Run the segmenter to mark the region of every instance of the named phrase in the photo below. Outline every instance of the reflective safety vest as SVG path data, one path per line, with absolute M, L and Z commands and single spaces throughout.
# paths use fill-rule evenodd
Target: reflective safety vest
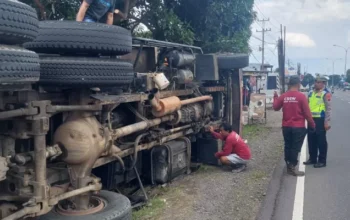
M 310 109 L 312 114 L 312 117 L 315 118 L 325 117 L 326 105 L 325 107 L 324 97 L 327 93 L 327 91 L 323 90 L 324 91 L 317 92 L 311 91 L 309 94 L 308 100 Z

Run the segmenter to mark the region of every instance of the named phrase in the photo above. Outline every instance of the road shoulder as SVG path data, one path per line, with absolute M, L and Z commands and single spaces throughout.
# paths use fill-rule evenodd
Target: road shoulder
M 283 150 L 283 140 L 281 132 L 281 112 L 268 111 L 268 119 L 267 124 L 247 126 L 243 137 L 247 139 L 252 151 L 252 158 L 245 173 L 235 174 L 229 171 L 225 171 L 217 167 L 207 166 L 203 166 L 199 171 L 186 176 L 163 187 L 158 186 L 154 189 L 150 190 L 152 200 L 150 205 L 141 210 L 142 213 L 134 212 L 134 219 L 148 220 L 149 219 L 160 220 L 164 219 L 171 220 L 183 219 L 200 220 L 210 220 L 214 219 L 229 220 L 255 220 L 268 189 L 270 179 L 273 175 L 276 166 L 280 161 Z

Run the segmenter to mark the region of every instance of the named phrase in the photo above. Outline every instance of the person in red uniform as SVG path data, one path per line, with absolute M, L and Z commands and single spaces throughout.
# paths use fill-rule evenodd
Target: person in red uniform
M 215 154 L 215 157 L 219 159 L 222 164 L 233 168 L 232 172 L 240 172 L 245 170 L 247 162 L 251 159 L 251 152 L 248 146 L 240 136 L 235 132 L 233 130 L 232 126 L 225 123 L 220 126 L 220 134 L 214 131 L 213 127 L 209 127 L 209 131 L 210 131 L 214 138 L 222 140 L 226 142 L 222 151 Z
M 300 80 L 298 76 L 292 76 L 289 80 L 289 90 L 285 93 L 278 97 L 277 92 L 275 92 L 274 97 L 273 107 L 275 111 L 279 111 L 283 107 L 283 113 L 282 128 L 285 145 L 284 146 L 285 156 L 285 160 L 287 167 L 288 174 L 295 176 L 304 176 L 306 173 L 298 171 L 297 172 L 296 167 L 298 163 L 298 154 L 300 153 L 307 131 L 305 121 L 306 120 L 311 128 L 311 129 L 315 129 L 315 123 L 312 117 L 306 96 L 303 93 L 299 92 L 300 86 Z

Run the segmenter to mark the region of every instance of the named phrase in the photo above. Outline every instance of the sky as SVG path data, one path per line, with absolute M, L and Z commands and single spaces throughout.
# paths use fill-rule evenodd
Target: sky
M 334 74 L 343 74 L 345 62 L 345 50 L 341 48 L 332 46 L 335 44 L 346 48 L 350 47 L 350 0 L 255 0 L 254 10 L 257 12 L 258 19 L 271 19 L 265 23 L 265 28 L 271 28 L 271 32 L 266 32 L 265 39 L 265 62 L 269 63 L 277 67 L 277 53 L 276 42 L 280 35 L 280 24 L 287 27 L 286 59 L 292 67 L 296 68 L 298 62 L 301 63 L 301 68 L 302 72 L 306 71 L 310 73 L 333 74 L 333 60 L 334 62 Z M 262 29 L 263 23 L 257 21 L 251 26 L 253 34 L 250 40 L 250 45 L 253 51 L 250 57 L 250 63 L 261 62 L 262 53 L 258 50 L 262 43 L 262 32 L 255 32 Z M 347 68 L 350 69 L 350 62 L 347 62 Z M 350 49 L 349 51 L 349 61 L 350 59 Z

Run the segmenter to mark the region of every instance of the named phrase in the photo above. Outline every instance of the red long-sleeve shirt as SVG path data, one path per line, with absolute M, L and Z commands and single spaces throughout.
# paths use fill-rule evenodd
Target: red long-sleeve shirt
M 243 140 L 236 132 L 232 131 L 227 137 L 226 139 L 220 134 L 215 132 L 211 132 L 212 136 L 216 138 L 225 141 L 225 143 L 224 147 L 222 151 L 215 154 L 216 157 L 219 158 L 223 156 L 227 156 L 231 154 L 236 154 L 240 157 L 245 160 L 249 160 L 251 157 L 251 152 L 248 146 Z
M 283 114 L 282 127 L 305 127 L 305 119 L 312 128 L 315 128 L 315 124 L 313 120 L 311 112 L 305 95 L 298 91 L 288 91 L 279 97 L 274 95 L 273 107 L 275 111 L 279 111 L 283 106 Z

